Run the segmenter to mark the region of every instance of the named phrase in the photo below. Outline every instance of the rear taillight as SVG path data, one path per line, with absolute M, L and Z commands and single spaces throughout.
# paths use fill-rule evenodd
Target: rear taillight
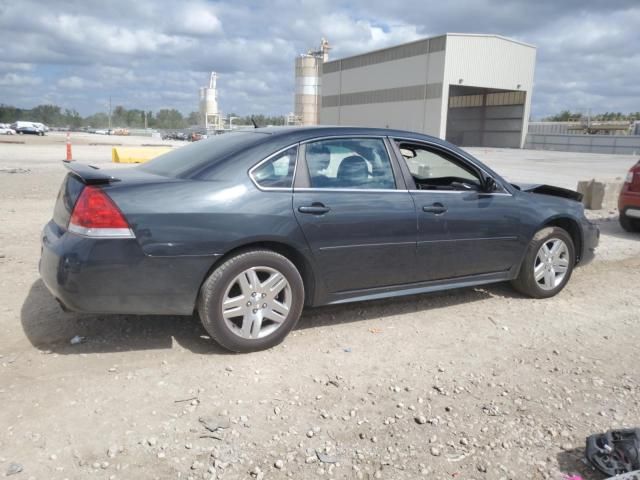
M 640 161 L 635 166 L 630 169 L 625 178 L 624 191 L 636 193 L 640 193 Z
M 134 235 L 128 223 L 121 212 L 110 198 L 101 188 L 93 186 L 86 186 L 82 191 L 74 207 L 68 226 L 69 231 L 83 236 L 103 238 L 133 238 Z

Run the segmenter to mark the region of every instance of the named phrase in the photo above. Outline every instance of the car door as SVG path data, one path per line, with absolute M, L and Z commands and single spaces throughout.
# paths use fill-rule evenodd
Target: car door
M 519 263 L 523 248 L 520 236 L 520 217 L 517 203 L 510 193 L 500 185 L 492 192 L 485 191 L 486 174 L 476 165 L 459 155 L 438 145 L 412 140 L 396 140 L 396 152 L 403 170 L 410 175 L 406 182 L 414 182 L 408 187 L 415 203 L 418 217 L 417 274 L 420 281 L 429 281 L 491 273 L 506 272 Z
M 414 280 L 414 270 L 417 228 L 415 207 L 398 167 L 390 157 L 388 140 L 381 137 L 333 137 L 308 142 L 303 145 L 293 198 L 294 211 L 319 268 L 325 291 L 331 294 L 408 283 Z

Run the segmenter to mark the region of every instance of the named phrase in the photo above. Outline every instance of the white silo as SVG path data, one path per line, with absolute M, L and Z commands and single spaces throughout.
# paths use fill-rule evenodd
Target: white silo
M 328 54 L 330 47 L 328 41 L 322 38 L 319 50 L 311 50 L 304 54 L 299 55 L 296 59 L 295 66 L 295 95 L 294 106 L 295 122 L 300 125 L 317 125 L 319 122 L 319 118 L 321 95 L 321 71 L 323 62 L 328 61 Z
M 220 123 L 220 113 L 218 109 L 217 94 L 217 76 L 216 72 L 211 72 L 210 79 L 208 87 L 202 87 L 200 90 L 200 108 L 201 122 L 205 128 L 218 128 Z

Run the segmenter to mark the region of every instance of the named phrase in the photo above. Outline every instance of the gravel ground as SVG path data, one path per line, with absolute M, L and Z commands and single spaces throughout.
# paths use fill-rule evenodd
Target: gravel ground
M 611 211 L 591 214 L 601 224 L 602 236 L 597 261 L 576 271 L 567 288 L 552 300 L 531 300 L 515 294 L 506 284 L 381 301 L 305 310 L 298 328 L 279 347 L 251 355 L 229 355 L 215 346 L 194 318 L 63 314 L 38 278 L 39 232 L 49 218 L 64 171 L 56 164 L 64 145 L 0 144 L 0 205 L 3 216 L 0 246 L 0 475 L 23 469 L 10 478 L 57 479 L 95 478 L 276 479 L 285 478 L 484 479 L 561 478 L 561 473 L 579 473 L 588 479 L 601 478 L 581 462 L 585 436 L 610 428 L 637 426 L 640 418 L 640 378 L 632 361 L 637 351 L 640 273 L 640 237 L 623 233 Z M 108 156 L 109 147 L 84 145 L 76 149 L 92 161 Z M 84 338 L 80 344 L 69 343 L 76 334 Z M 503 154 L 513 162 L 512 150 Z

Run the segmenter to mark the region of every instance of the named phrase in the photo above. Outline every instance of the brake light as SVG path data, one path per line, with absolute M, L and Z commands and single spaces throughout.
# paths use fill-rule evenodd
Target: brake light
M 634 177 L 634 172 L 635 171 L 631 170 L 627 173 L 625 180 L 625 184 L 626 183 L 630 184 L 633 183 Z
M 86 186 L 82 191 L 74 207 L 69 223 L 68 230 L 77 234 L 90 237 L 115 238 L 134 238 L 133 233 L 128 223 L 121 212 L 112 200 L 103 190 L 98 187 L 92 186 Z

